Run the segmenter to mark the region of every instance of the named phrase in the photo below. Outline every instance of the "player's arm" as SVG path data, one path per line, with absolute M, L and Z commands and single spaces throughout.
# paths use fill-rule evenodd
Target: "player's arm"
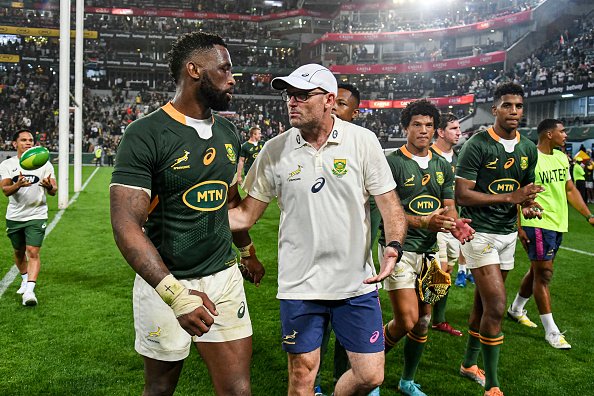
M 240 184 L 242 183 L 242 173 L 245 161 L 248 158 L 244 157 L 240 157 L 239 160 L 238 164 L 237 179 L 237 183 Z
M 406 215 L 409 228 L 425 229 L 435 233 L 446 230 L 451 228 L 455 221 L 454 217 L 446 216 L 445 213 L 451 210 L 449 207 L 444 207 L 434 211 L 428 215 L 424 216 Z
M 253 197 L 248 194 L 237 207 L 229 210 L 229 220 L 232 233 L 233 232 L 249 230 L 262 215 L 269 204 Z
M 265 270 L 263 266 L 256 256 L 255 247 L 254 247 L 248 231 L 238 231 L 232 233 L 234 245 L 240 250 L 240 263 L 239 267 L 243 277 L 250 282 L 255 284 L 256 288 L 260 285 L 260 281 L 265 274 Z M 241 198 L 238 189 L 237 182 L 229 188 L 229 197 L 228 208 L 231 209 L 237 207 L 241 202 Z
M 167 304 L 171 306 L 182 328 L 191 335 L 201 335 L 209 331 L 210 327 L 214 321 L 211 315 L 206 311 L 205 306 L 213 315 L 219 315 L 214 305 L 205 294 L 192 290 L 191 292 L 171 275 L 153 244 L 144 233 L 142 228 L 148 216 L 150 201 L 149 195 L 142 190 L 114 184 L 110 189 L 110 202 L 111 220 L 115 242 L 129 265 L 149 284 L 154 288 Z
M 20 173 L 17 182 L 14 184 L 11 178 L 2 179 L 0 182 L 0 185 L 5 196 L 10 196 L 17 192 L 21 187 L 27 187 L 32 185 L 27 179 L 23 177 L 22 173 Z
M 386 240 L 388 244 L 393 241 L 397 241 L 402 245 L 406 236 L 407 224 L 405 213 L 394 190 L 392 190 L 386 193 L 374 196 L 378 208 L 382 216 L 384 224 L 384 229 Z M 381 260 L 379 273 L 374 277 L 365 280 L 364 283 L 372 283 L 379 282 L 388 277 L 392 272 L 395 265 L 401 257 L 401 253 L 393 247 L 387 245 L 384 251 L 384 256 Z
M 544 187 L 530 183 L 510 193 L 496 194 L 488 194 L 473 190 L 476 184 L 474 181 L 465 179 L 461 177 L 456 178 L 455 201 L 462 206 L 488 206 L 504 204 L 521 204 L 527 201 L 534 200 L 539 192 L 544 192 Z
M 56 196 L 55 195 L 57 191 L 57 187 L 56 180 L 50 176 L 52 175 L 50 174 L 39 183 L 40 186 L 46 189 L 47 193 L 52 196 Z
M 566 181 L 566 193 L 568 202 L 581 214 L 585 217 L 590 224 L 594 226 L 594 217 L 587 218 L 592 214 L 591 212 L 571 179 Z

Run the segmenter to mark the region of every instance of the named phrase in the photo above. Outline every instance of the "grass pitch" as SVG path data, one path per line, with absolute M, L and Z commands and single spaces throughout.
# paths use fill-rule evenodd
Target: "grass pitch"
M 41 250 L 42 267 L 36 291 L 40 303 L 34 307 L 23 307 L 16 291 L 20 283 L 19 276 L 0 298 L 0 395 L 140 395 L 143 389 L 143 366 L 141 357 L 135 352 L 131 297 L 134 273 L 122 258 L 113 240 L 109 218 L 109 185 L 111 168 L 100 168 L 86 188 L 65 212 L 56 227 L 47 238 Z M 504 342 L 501 351 L 499 374 L 502 389 L 506 395 L 573 395 L 592 394 L 594 383 L 591 372 L 594 341 L 591 332 L 594 322 L 589 306 L 594 296 L 589 280 L 593 277 L 592 256 L 560 249 L 556 261 L 551 290 L 554 318 L 573 348 L 569 351 L 554 350 L 544 339 L 544 333 L 533 299 L 527 304 L 528 316 L 540 326 L 535 329 L 524 327 L 505 318 L 503 322 Z M 287 360 L 280 343 L 279 303 L 276 299 L 278 207 L 273 202 L 260 221 L 252 228 L 251 235 L 267 273 L 259 289 L 246 283 L 246 291 L 253 324 L 252 391 L 254 395 L 285 396 L 287 388 Z M 446 318 L 454 327 L 464 331 L 464 337 L 456 337 L 430 330 L 428 342 L 415 379 L 427 395 L 483 395 L 481 386 L 457 375 L 467 340 L 467 322 L 475 287 L 470 285 L 465 288 L 454 287 L 450 293 Z M 175 395 L 214 395 L 208 372 L 194 349 L 186 362 Z M 570 207 L 570 231 L 565 235 L 563 246 L 594 253 L 594 230 Z M 402 345 L 393 349 L 387 356 L 385 381 L 381 388 L 382 396 L 396 395 L 403 362 Z M 514 298 L 529 261 L 518 243 L 515 270 L 507 277 L 508 303 Z M 0 280 L 13 265 L 13 251 L 7 237 L 0 239 Z M 332 360 L 333 342 L 323 366 L 322 387 L 328 395 L 332 390 Z M 380 292 L 385 322 L 391 319 L 391 308 L 386 291 Z M 49 197 L 49 222 L 57 213 L 57 198 Z M 96 169 L 91 167 L 83 167 L 83 182 Z M 0 209 L 3 218 L 8 199 L 1 198 Z

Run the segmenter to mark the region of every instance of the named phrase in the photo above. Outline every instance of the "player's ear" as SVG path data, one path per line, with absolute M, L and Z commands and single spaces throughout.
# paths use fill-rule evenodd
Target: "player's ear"
M 360 114 L 360 110 L 358 108 L 354 110 L 352 114 L 352 119 L 354 119 Z
M 186 69 L 190 77 L 196 80 L 199 80 L 200 78 L 201 71 L 199 66 L 195 63 L 191 61 L 190 61 L 186 63 Z

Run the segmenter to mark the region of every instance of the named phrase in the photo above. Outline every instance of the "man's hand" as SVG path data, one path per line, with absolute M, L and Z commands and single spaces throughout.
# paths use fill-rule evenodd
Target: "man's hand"
M 398 251 L 390 246 L 387 246 L 384 251 L 384 256 L 381 261 L 379 274 L 369 279 L 364 280 L 365 284 L 377 283 L 383 280 L 392 274 L 398 257 Z
M 528 252 L 527 244 L 531 242 L 530 241 L 528 237 L 526 232 L 520 227 L 518 227 L 518 237 L 522 245 L 527 252 Z
M 544 192 L 545 188 L 539 185 L 535 185 L 533 182 L 527 185 L 516 190 L 510 194 L 510 203 L 515 204 L 520 204 L 526 201 L 533 200 L 537 197 L 537 193 Z
M 211 326 L 214 322 L 212 315 L 219 316 L 215 306 L 205 293 L 190 289 L 189 293 L 200 297 L 203 301 L 203 306 L 201 306 L 189 313 L 178 317 L 178 321 L 183 329 L 191 336 L 200 336 L 208 332 Z
M 24 187 L 28 187 L 32 185 L 31 184 L 25 177 L 24 178 L 21 171 L 20 173 L 17 182 L 14 184 L 18 186 L 18 188 Z
M 472 220 L 464 218 L 460 218 L 455 221 L 455 225 L 450 231 L 454 237 L 458 239 L 462 244 L 473 239 L 474 237 L 475 230 L 468 225 Z
M 590 224 L 590 225 L 594 226 L 594 217 L 590 218 L 589 217 L 588 221 Z
M 243 180 L 241 175 L 238 175 L 237 182 L 237 184 L 240 186 L 241 185 Z
M 449 230 L 454 225 L 455 219 L 451 217 L 445 216 L 442 214 L 449 209 L 446 205 L 444 208 L 438 209 L 427 216 L 422 220 L 422 224 L 426 224 L 425 228 L 434 233 L 441 232 L 449 232 Z
M 260 281 L 263 277 L 265 273 L 265 269 L 261 263 L 255 255 L 247 257 L 243 258 L 242 257 L 239 266 L 239 268 L 244 279 L 250 282 L 250 283 L 254 283 L 257 288 L 260 284 Z
M 537 218 L 542 219 L 543 212 L 544 210 L 539 204 L 532 200 L 524 201 L 521 206 L 522 214 L 525 219 L 530 219 Z
M 53 185 L 52 185 L 50 180 L 51 176 L 51 174 L 50 174 L 39 183 L 40 186 L 49 190 L 51 190 L 53 189 Z

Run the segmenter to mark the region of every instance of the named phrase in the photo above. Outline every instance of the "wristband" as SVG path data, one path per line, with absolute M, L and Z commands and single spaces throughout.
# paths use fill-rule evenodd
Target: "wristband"
M 428 221 L 428 216 L 422 216 L 421 218 L 420 216 L 421 228 L 422 229 L 428 229 L 429 222 Z
M 401 244 L 400 243 L 400 242 L 394 240 L 394 241 L 389 242 L 386 246 L 387 247 L 391 247 L 395 249 L 398 253 L 398 257 L 397 258 L 396 263 L 400 262 L 401 259 L 403 254 L 403 249 Z
M 244 247 L 238 248 L 240 253 L 240 257 L 242 258 L 246 258 L 251 256 L 255 256 L 256 252 L 255 251 L 255 247 L 253 246 L 253 242 L 250 242 L 250 244 Z
M 594 217 L 594 214 L 590 214 L 590 215 L 586 217 L 586 221 L 589 222 L 590 219 Z
M 176 317 L 179 317 L 190 313 L 203 305 L 203 301 L 201 297 L 190 294 L 188 289 L 176 279 L 173 275 L 169 274 L 158 284 L 155 290 L 161 297 L 165 303 L 167 303 L 172 309 Z

